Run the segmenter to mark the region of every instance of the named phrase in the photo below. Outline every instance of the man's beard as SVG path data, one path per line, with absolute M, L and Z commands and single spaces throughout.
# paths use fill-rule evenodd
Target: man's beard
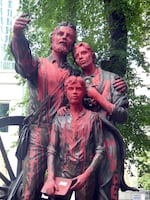
M 65 55 L 69 53 L 70 52 L 70 48 L 69 50 L 66 46 L 59 44 L 57 45 L 53 45 L 52 48 L 54 51 Z

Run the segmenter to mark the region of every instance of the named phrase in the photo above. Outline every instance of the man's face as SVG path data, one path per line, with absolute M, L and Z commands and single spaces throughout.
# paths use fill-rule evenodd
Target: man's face
M 69 86 L 67 87 L 66 91 L 66 95 L 68 99 L 70 106 L 71 104 L 74 105 L 78 105 L 82 103 L 82 100 L 85 94 L 85 92 L 82 87 L 80 83 L 76 82 L 78 83 L 73 83 Z
M 67 54 L 72 50 L 73 46 L 73 45 L 75 41 L 76 34 L 74 30 L 68 26 L 60 26 L 60 28 L 54 31 L 56 32 L 53 33 L 52 40 L 52 50 L 54 50 L 56 52 L 64 54 Z
M 89 69 L 89 68 L 93 62 L 93 53 L 85 47 L 83 46 L 78 46 L 75 51 L 75 54 L 74 55 L 76 63 L 84 70 Z

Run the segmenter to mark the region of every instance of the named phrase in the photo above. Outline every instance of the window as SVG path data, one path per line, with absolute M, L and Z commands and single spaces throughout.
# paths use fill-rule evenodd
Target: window
M 3 13 L 2 11 L 2 8 L 0 6 L 0 13 L 1 17 Z
M 9 104 L 7 103 L 0 103 L 0 117 L 4 117 L 8 116 L 9 108 Z M 0 127 L 0 131 L 3 132 L 8 132 L 8 127 L 2 127 L 1 129 Z
M 8 1 L 8 7 L 11 8 L 12 8 L 12 1 Z
M 8 9 L 7 11 L 8 17 L 12 17 L 12 9 Z
M 9 28 L 10 30 L 10 26 L 12 25 L 12 19 L 11 18 L 7 18 L 7 25 Z M 8 31 L 10 31 L 9 29 Z

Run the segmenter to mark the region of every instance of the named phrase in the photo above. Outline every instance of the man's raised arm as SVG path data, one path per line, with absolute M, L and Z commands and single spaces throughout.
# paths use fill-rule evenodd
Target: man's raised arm
M 25 78 L 29 77 L 32 72 L 37 68 L 37 60 L 34 60 L 32 56 L 31 51 L 29 47 L 29 43 L 24 34 L 24 30 L 29 23 L 31 21 L 27 18 L 25 17 L 29 16 L 26 14 L 24 14 L 17 18 L 14 24 L 13 31 L 13 35 L 11 43 L 11 51 L 15 59 L 16 65 L 16 72 L 20 74 Z

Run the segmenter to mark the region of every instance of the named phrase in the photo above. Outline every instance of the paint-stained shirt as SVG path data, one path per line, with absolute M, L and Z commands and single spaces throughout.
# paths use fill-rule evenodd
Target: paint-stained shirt
M 65 116 L 60 116 L 56 115 L 53 123 L 50 137 L 50 141 L 48 149 L 48 155 L 50 156 L 51 154 L 56 156 L 57 160 L 56 168 L 55 173 L 56 171 L 56 176 L 60 176 L 64 175 L 68 177 L 73 177 L 78 175 L 82 173 L 90 164 L 96 152 L 97 153 L 101 154 L 104 152 L 103 141 L 102 125 L 97 113 L 91 111 L 84 108 L 75 121 L 74 122 L 68 107 Z
M 87 77 L 91 79 L 91 83 L 89 84 L 95 85 L 96 88 L 99 93 L 109 102 L 115 105 L 115 108 L 110 116 L 98 103 L 94 102 L 90 101 L 91 98 L 85 98 L 84 103 L 85 107 L 94 111 L 98 112 L 104 116 L 110 121 L 115 124 L 116 123 L 124 124 L 127 120 L 127 115 L 128 104 L 129 104 L 127 96 L 125 93 L 117 91 L 112 84 L 116 81 L 114 80 L 120 77 L 118 75 L 108 71 L 106 71 L 98 67 L 97 73 L 94 75 L 89 76 Z M 84 79 L 88 76 L 85 76 L 83 73 L 82 76 Z
M 11 44 L 11 50 L 13 55 L 15 59 L 15 66 L 16 72 L 20 74 L 22 77 L 27 79 L 29 88 L 29 99 L 28 110 L 29 114 L 36 112 L 39 108 L 41 104 L 48 95 L 49 97 L 47 103 L 43 106 L 37 119 L 35 120 L 39 123 L 44 122 L 51 124 L 52 120 L 54 117 L 57 111 L 61 106 L 65 104 L 64 100 L 64 96 L 63 87 L 65 79 L 69 76 L 73 74 L 79 73 L 80 72 L 65 61 L 62 66 L 59 66 L 54 56 L 51 55 L 47 58 L 35 58 L 32 56 L 28 41 L 23 34 L 16 38 L 13 36 Z

